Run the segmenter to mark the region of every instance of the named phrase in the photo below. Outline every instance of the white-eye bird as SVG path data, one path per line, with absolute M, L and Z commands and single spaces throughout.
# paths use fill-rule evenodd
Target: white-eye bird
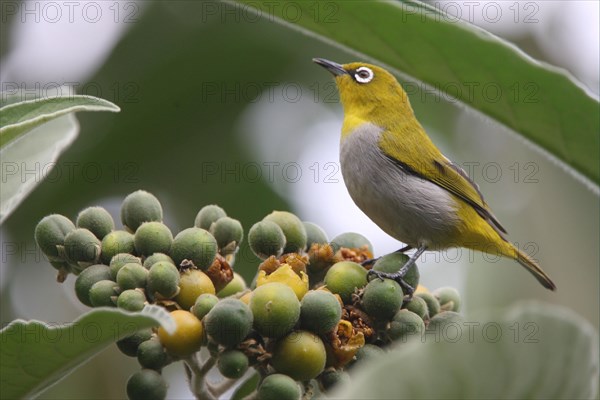
M 433 143 L 415 116 L 406 93 L 394 76 L 381 67 L 359 62 L 342 65 L 315 57 L 314 62 L 325 68 L 334 75 L 344 112 L 340 149 L 341 171 L 349 193 L 358 207 L 386 233 L 407 245 L 400 252 L 415 248 L 416 252 L 396 274 L 369 271 L 371 276 L 394 279 L 407 288 L 402 278 L 418 257 L 426 250 L 441 250 L 454 247 L 463 247 L 514 259 L 526 268 L 546 288 L 555 290 L 555 284 L 533 259 L 508 241 L 505 230 L 490 210 L 477 186 L 461 168 L 445 157 Z

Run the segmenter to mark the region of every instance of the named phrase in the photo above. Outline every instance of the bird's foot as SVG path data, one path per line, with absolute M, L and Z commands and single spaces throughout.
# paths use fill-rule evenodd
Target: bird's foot
M 378 278 L 382 280 L 386 279 L 390 279 L 395 281 L 400 285 L 402 289 L 404 294 L 409 296 L 409 299 L 411 299 L 415 290 L 416 289 L 409 284 L 403 279 L 405 274 L 399 272 L 391 273 L 383 272 L 379 271 L 369 270 L 367 273 L 367 280 L 370 281 L 373 279 Z
M 383 257 L 378 257 L 374 258 L 368 259 L 362 262 L 361 261 L 361 266 L 365 267 L 378 261 L 378 260 Z M 395 251 L 394 253 L 403 253 L 413 248 L 411 247 L 413 246 L 405 246 Z

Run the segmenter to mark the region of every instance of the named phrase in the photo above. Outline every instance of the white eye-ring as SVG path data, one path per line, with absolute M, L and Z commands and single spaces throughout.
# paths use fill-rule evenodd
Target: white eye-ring
M 361 83 L 367 83 L 371 81 L 373 79 L 374 75 L 371 69 L 370 69 L 366 67 L 361 67 L 356 70 L 356 72 L 354 76 L 356 80 L 357 81 Z

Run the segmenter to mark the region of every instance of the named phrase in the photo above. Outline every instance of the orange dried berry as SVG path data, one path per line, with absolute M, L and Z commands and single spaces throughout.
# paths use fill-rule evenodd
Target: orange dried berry
M 375 334 L 375 330 L 373 326 L 372 322 L 369 316 L 359 308 L 352 305 L 348 305 L 343 308 L 342 313 L 342 319 L 350 322 L 352 326 L 356 332 L 361 332 L 364 336 L 366 340 L 370 340 Z
M 258 270 L 260 271 L 264 271 L 268 274 L 269 274 L 275 271 L 281 264 L 281 263 L 278 258 L 275 257 L 275 256 L 271 256 L 267 258 L 259 265 Z
M 339 250 L 337 255 L 342 259 L 348 261 L 352 261 L 360 264 L 365 261 L 373 258 L 373 253 L 369 249 L 367 245 L 365 245 L 359 248 L 342 248 Z
M 281 258 L 284 259 L 284 263 L 290 265 L 296 273 L 300 274 L 300 272 L 306 272 L 306 267 L 309 261 L 308 256 L 297 254 L 299 253 L 289 253 Z
M 358 350 L 365 345 L 365 338 L 362 332 L 355 330 L 350 322 L 345 320 L 341 320 L 333 331 L 328 334 L 325 343 L 327 354 L 327 366 L 331 366 L 338 368 L 348 364 L 353 358 Z
M 312 272 L 323 271 L 328 268 L 332 265 L 341 260 L 341 258 L 336 257 L 335 252 L 331 245 L 327 244 L 321 244 L 313 243 L 308 251 L 309 263 L 307 266 L 308 271 Z
M 205 272 L 211 280 L 213 282 L 216 292 L 220 291 L 224 288 L 234 279 L 234 275 L 233 270 L 230 265 L 222 255 L 217 254 L 215 259 L 209 268 Z

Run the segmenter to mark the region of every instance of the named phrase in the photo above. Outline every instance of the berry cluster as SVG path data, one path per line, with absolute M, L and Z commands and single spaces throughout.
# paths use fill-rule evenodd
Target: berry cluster
M 275 211 L 251 227 L 247 235 L 250 248 L 262 260 L 251 286 L 232 269 L 244 232 L 240 222 L 227 216 L 223 209 L 215 205 L 204 206 L 198 213 L 192 228 L 185 229 L 174 236 L 162 220 L 162 206 L 155 196 L 145 191 L 136 191 L 125 198 L 121 207 L 122 230 L 117 230 L 110 214 L 101 207 L 90 207 L 80 212 L 75 224 L 63 215 L 52 214 L 41 220 L 35 230 L 35 241 L 57 270 L 60 283 L 71 273 L 76 274 L 75 293 L 83 304 L 93 307 L 118 307 L 128 311 L 141 311 L 147 303 L 159 305 L 169 310 L 177 327 L 172 335 L 162 328 L 141 331 L 116 343 L 123 353 L 137 358 L 142 368 L 131 376 L 126 387 L 130 399 L 163 399 L 166 395 L 167 384 L 161 375 L 161 369 L 173 361 L 184 360 L 192 391 L 200 398 L 215 398 L 230 386 L 212 384 L 204 378 L 213 365 L 231 385 L 244 376 L 250 366 L 260 373 L 260 381 L 255 393 L 259 399 L 296 399 L 327 391 L 348 379 L 347 369 L 385 351 L 387 346 L 458 317 L 460 299 L 456 289 L 442 288 L 431 293 L 419 284 L 418 267 L 413 266 L 403 280 L 417 289 L 414 296 L 404 294 L 401 286 L 393 280 L 367 279 L 369 268 L 385 272 L 396 272 L 409 259 L 402 253 L 393 253 L 373 261 L 372 244 L 362 234 L 343 233 L 330 241 L 318 225 L 302 221 L 290 212 Z

